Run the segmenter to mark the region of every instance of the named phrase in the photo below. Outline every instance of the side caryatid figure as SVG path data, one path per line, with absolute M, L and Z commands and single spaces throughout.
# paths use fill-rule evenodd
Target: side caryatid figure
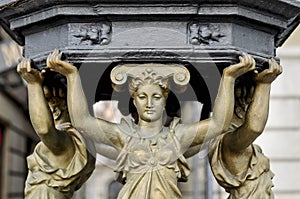
M 269 159 L 263 154 L 261 148 L 257 145 L 253 144 L 254 140 L 263 132 L 268 116 L 271 83 L 282 73 L 282 67 L 276 63 L 275 59 L 269 59 L 269 68 L 259 73 L 254 73 L 253 79 L 255 85 L 239 85 L 237 82 L 235 89 L 235 113 L 231 122 L 230 131 L 219 136 L 210 142 L 209 155 L 209 159 L 212 171 L 218 183 L 230 194 L 228 199 L 273 199 L 274 195 L 271 189 L 273 186 L 272 179 L 274 175 L 270 169 Z
M 31 60 L 25 57 L 17 67 L 17 71 L 27 83 L 29 108 L 30 118 L 35 131 L 41 140 L 35 148 L 34 153 L 27 158 L 28 166 L 29 171 L 25 186 L 25 199 L 66 199 L 71 198 L 75 190 L 79 189 L 92 173 L 95 167 L 95 154 L 93 144 L 82 136 L 70 123 L 66 99 L 66 85 L 61 80 L 62 76 L 58 74 L 54 78 L 48 79 L 44 76 L 48 74 L 44 74 L 31 67 Z
M 185 67 L 172 66 L 165 64 L 138 64 L 132 67 L 120 66 L 111 72 L 111 78 L 114 83 L 126 84 L 127 78 L 129 79 L 129 91 L 131 95 L 138 114 L 138 121 L 127 120 L 123 120 L 118 124 L 113 123 L 91 116 L 88 110 L 87 102 L 82 87 L 79 73 L 76 67 L 69 63 L 61 60 L 61 53 L 56 49 L 48 58 L 47 65 L 50 69 L 66 76 L 68 89 L 68 103 L 69 113 L 72 124 L 94 140 L 94 141 L 114 147 L 118 153 L 116 170 L 120 175 L 122 180 L 125 184 L 121 190 L 118 197 L 120 199 L 157 199 L 182 198 L 182 195 L 177 185 L 178 180 L 182 179 L 185 180 L 189 173 L 189 169 L 183 154 L 191 147 L 199 145 L 205 141 L 213 138 L 228 130 L 232 118 L 234 107 L 234 83 L 237 77 L 255 69 L 255 61 L 248 54 L 241 58 L 240 63 L 231 66 L 225 69 L 221 81 L 213 110 L 213 114 L 211 118 L 191 124 L 181 124 L 178 118 L 174 118 L 173 122 L 167 127 L 163 126 L 163 114 L 170 89 L 170 84 L 169 79 L 172 77 L 175 83 L 179 85 L 188 83 L 189 77 L 189 73 Z M 186 69 L 187 73 L 183 72 L 179 72 Z

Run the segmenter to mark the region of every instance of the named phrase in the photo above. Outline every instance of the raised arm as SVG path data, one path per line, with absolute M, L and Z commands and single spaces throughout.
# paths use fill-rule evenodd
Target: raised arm
M 59 153 L 63 151 L 63 144 L 60 145 L 61 137 L 55 127 L 52 115 L 50 111 L 46 100 L 44 94 L 42 86 L 43 78 L 42 74 L 36 70 L 32 68 L 30 62 L 32 61 L 28 58 L 24 58 L 17 66 L 17 71 L 27 83 L 28 95 L 28 101 L 30 117 L 33 127 L 43 143 L 54 153 Z
M 242 152 L 249 146 L 253 143 L 256 138 L 262 133 L 265 127 L 267 121 L 269 109 L 269 103 L 271 84 L 276 78 L 276 77 L 282 73 L 282 67 L 276 63 L 275 59 L 269 59 L 269 68 L 261 72 L 262 73 L 255 74 L 254 78 L 256 85 L 251 104 L 250 104 L 245 116 L 245 120 L 242 126 L 235 131 L 231 133 L 226 134 L 224 137 L 224 144 L 228 147 L 230 151 L 237 153 Z
M 189 135 L 189 139 L 192 135 L 192 139 L 190 147 L 200 144 L 213 138 L 228 130 L 230 123 L 232 119 L 234 107 L 234 85 L 236 78 L 240 76 L 249 71 L 254 70 L 255 66 L 255 62 L 253 58 L 248 55 L 242 56 L 244 57 L 239 57 L 240 63 L 230 66 L 224 69 L 222 78 L 221 79 L 217 96 L 215 100 L 215 104 L 213 110 L 213 114 L 211 118 L 191 125 L 183 125 L 182 128 L 185 129 L 186 135 Z
M 66 76 L 68 88 L 67 87 L 68 92 L 67 96 L 69 113 L 72 125 L 76 128 L 81 130 L 95 141 L 117 147 L 122 149 L 122 144 L 120 140 L 119 133 L 119 129 L 117 125 L 100 119 L 95 118 L 89 113 L 87 101 L 84 92 L 82 88 L 81 81 L 77 68 L 71 64 L 65 61 L 61 61 L 61 54 L 56 48 L 53 53 L 48 56 L 47 62 L 47 66 L 52 70 L 62 74 Z

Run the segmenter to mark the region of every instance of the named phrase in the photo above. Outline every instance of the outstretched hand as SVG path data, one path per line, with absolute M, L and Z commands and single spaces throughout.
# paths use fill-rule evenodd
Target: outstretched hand
M 245 56 L 239 56 L 239 58 L 240 62 L 236 64 L 230 66 L 224 69 L 223 73 L 226 75 L 230 76 L 234 78 L 236 78 L 246 73 L 255 69 L 255 61 L 253 57 L 247 54 L 243 55 Z
M 278 76 L 282 73 L 282 68 L 273 58 L 269 60 L 269 68 L 264 70 L 263 71 L 259 73 L 254 75 L 254 80 L 258 83 L 265 83 L 269 84 L 273 82 L 277 77 Z
M 77 71 L 77 68 L 68 62 L 64 61 L 61 60 L 62 54 L 63 53 L 60 53 L 58 49 L 55 49 L 48 57 L 46 63 L 47 67 L 51 70 L 59 73 L 66 76 L 73 73 Z
M 43 80 L 44 80 L 44 71 L 40 72 L 37 70 L 33 68 L 32 69 L 31 63 L 31 59 L 29 58 L 23 58 L 21 62 L 19 63 L 17 67 L 17 71 L 25 81 L 29 84 L 33 84 L 35 83 L 42 84 Z

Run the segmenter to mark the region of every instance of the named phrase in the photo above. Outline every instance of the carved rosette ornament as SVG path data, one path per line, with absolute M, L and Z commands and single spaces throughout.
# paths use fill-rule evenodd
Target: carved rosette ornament
M 110 77 L 113 84 L 115 91 L 119 91 L 123 85 L 127 82 L 129 76 L 133 81 L 140 79 L 145 79 L 150 78 L 155 79 L 161 81 L 169 81 L 169 79 L 172 79 L 175 87 L 175 91 L 179 92 L 183 92 L 189 82 L 190 78 L 190 74 L 187 68 L 181 65 L 153 64 L 143 64 L 139 65 L 133 64 L 126 64 L 124 65 L 120 65 L 115 67 L 111 72 Z
M 71 44 L 74 45 L 106 45 L 110 43 L 111 39 L 111 24 L 107 23 L 98 23 L 96 24 L 72 24 L 70 28 L 71 28 Z
M 189 26 L 188 30 L 189 34 L 189 42 L 194 45 L 208 45 L 216 43 L 220 41 L 220 37 L 221 38 L 225 36 L 220 30 L 220 28 L 218 25 L 208 24 L 191 23 Z

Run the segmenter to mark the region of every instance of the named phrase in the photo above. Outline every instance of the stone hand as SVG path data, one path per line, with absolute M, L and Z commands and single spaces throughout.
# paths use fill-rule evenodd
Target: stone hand
M 44 71 L 40 72 L 37 70 L 33 68 L 32 69 L 31 63 L 31 59 L 29 58 L 23 58 L 21 62 L 19 63 L 17 67 L 17 71 L 25 81 L 29 84 L 33 84 L 35 83 L 42 84 L 43 80 L 44 80 L 44 75 L 43 77 Z
M 62 54 L 63 53 L 60 53 L 58 49 L 55 49 L 48 57 L 46 62 L 47 66 L 50 70 L 54 71 L 66 76 L 77 71 L 77 68 L 68 62 L 64 61 L 61 60 Z
M 282 68 L 273 58 L 269 60 L 269 68 L 264 70 L 263 71 L 259 73 L 254 75 L 254 80 L 258 83 L 265 83 L 269 84 L 273 82 L 277 77 L 278 76 L 282 73 Z
M 224 69 L 224 74 L 230 76 L 234 78 L 236 78 L 246 73 L 255 69 L 255 61 L 252 56 L 251 56 L 247 54 L 244 55 L 239 57 L 240 62 L 236 64 L 230 66 Z

